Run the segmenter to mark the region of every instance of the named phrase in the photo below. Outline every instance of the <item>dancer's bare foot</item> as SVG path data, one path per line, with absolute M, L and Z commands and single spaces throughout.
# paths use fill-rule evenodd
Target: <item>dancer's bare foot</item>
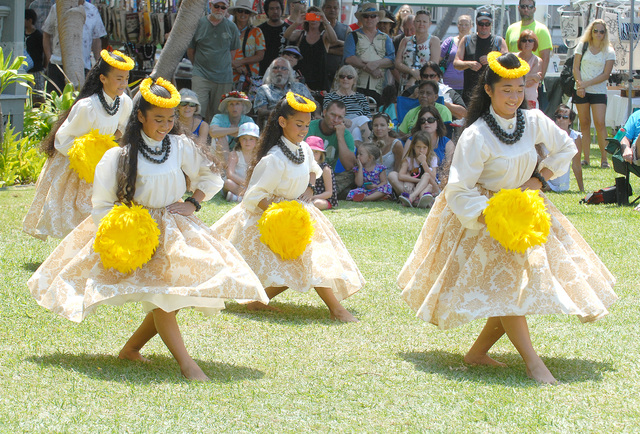
M 281 312 L 281 310 L 280 309 L 270 305 L 268 305 L 258 301 L 254 301 L 244 304 L 244 305 L 248 311 L 268 311 Z
M 506 367 L 507 365 L 494 359 L 490 357 L 486 354 L 473 354 L 467 353 L 464 357 L 464 362 L 471 365 L 484 365 L 502 367 Z
M 120 352 L 118 356 L 119 359 L 135 361 L 138 361 L 150 364 L 151 360 L 141 355 L 139 351 L 132 349 L 124 347 Z
M 358 322 L 359 320 L 355 317 L 347 310 L 345 308 L 341 307 L 341 308 L 334 309 L 331 313 L 330 317 L 332 320 L 336 320 L 342 322 Z
M 210 380 L 207 376 L 195 362 L 194 362 L 184 367 L 181 367 L 181 371 L 184 377 L 189 380 L 198 381 L 208 381 Z
M 545 384 L 557 385 L 558 381 L 555 379 L 542 360 L 540 359 L 539 363 L 534 363 L 536 364 L 530 367 L 527 367 L 526 372 L 529 377 L 540 383 Z

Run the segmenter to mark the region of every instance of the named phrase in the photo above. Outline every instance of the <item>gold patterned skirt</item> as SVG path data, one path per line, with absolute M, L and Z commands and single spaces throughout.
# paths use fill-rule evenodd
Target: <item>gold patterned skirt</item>
M 595 253 L 563 214 L 543 195 L 551 220 L 551 229 L 546 243 L 529 249 L 523 254 L 508 251 L 492 238 L 486 229 L 474 230 L 463 228 L 458 218 L 448 206 L 442 193 L 437 199 L 429 214 L 414 248 L 396 280 L 402 291 L 402 298 L 416 312 L 418 317 L 443 329 L 450 329 L 480 318 L 560 313 L 577 315 L 582 322 L 597 320 L 607 314 L 607 308 L 618 298 L 613 290 L 615 279 Z
M 355 293 L 364 286 L 365 281 L 357 266 L 331 223 L 315 206 L 302 203 L 310 213 L 314 226 L 314 234 L 304 253 L 296 259 L 284 260 L 260 241 L 260 233 L 256 223 L 262 214 L 251 214 L 241 203 L 233 208 L 212 226 L 214 232 L 230 241 L 236 248 L 259 278 L 264 287 L 287 287 L 300 292 L 305 292 L 316 287 L 327 287 L 332 289 L 337 299 L 342 300 Z
M 48 158 L 37 181 L 35 196 L 30 208 L 23 221 L 23 231 L 32 236 L 44 240 L 49 236 L 55 238 L 62 239 L 91 214 L 92 206 L 91 200 L 92 192 L 92 185 L 81 179 L 69 166 L 69 158 L 56 151 L 53 157 Z
M 256 300 L 268 303 L 268 298 L 259 280 L 233 246 L 226 240 L 214 234 L 211 229 L 194 216 L 187 217 L 170 213 L 163 209 L 149 209 L 151 215 L 157 223 L 161 233 L 159 246 L 148 263 L 128 274 L 103 267 L 98 253 L 94 252 L 93 245 L 97 228 L 90 216 L 69 234 L 51 254 L 27 282 L 32 295 L 40 305 L 72 321 L 79 322 L 102 304 L 121 305 L 126 302 L 142 302 L 146 312 L 158 308 L 168 312 L 192 306 L 209 314 L 224 308 L 223 299 Z

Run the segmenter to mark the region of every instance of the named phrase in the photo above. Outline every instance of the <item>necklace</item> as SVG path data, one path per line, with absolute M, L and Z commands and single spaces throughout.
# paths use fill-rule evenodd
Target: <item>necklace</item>
M 109 106 L 106 100 L 102 91 L 99 91 L 97 94 L 100 101 L 104 109 L 107 113 L 108 115 L 112 116 L 116 114 L 118 110 L 120 102 L 120 100 L 119 96 L 116 96 L 114 102 L 113 106 Z
M 516 127 L 513 133 L 509 134 L 504 131 L 498 124 L 494 117 L 491 113 L 485 113 L 482 117 L 485 121 L 493 133 L 499 140 L 508 145 L 511 145 L 517 142 L 522 138 L 524 131 L 524 115 L 521 109 L 517 109 L 516 122 Z
M 297 150 L 297 155 L 294 154 L 284 143 L 280 138 L 277 143 L 278 146 L 289 160 L 296 164 L 302 164 L 305 160 L 305 156 L 303 151 L 300 146 Z
M 167 160 L 170 154 L 171 148 L 170 141 L 168 135 L 162 140 L 162 147 L 153 149 L 146 144 L 142 138 L 140 138 L 138 145 L 139 150 L 143 156 L 149 161 L 155 164 L 161 164 Z M 156 156 L 160 156 L 164 154 L 163 158 L 157 159 L 152 157 L 152 155 Z

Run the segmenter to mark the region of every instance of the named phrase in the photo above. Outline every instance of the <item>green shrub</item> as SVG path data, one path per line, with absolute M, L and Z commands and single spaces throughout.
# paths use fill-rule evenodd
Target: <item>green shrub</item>
M 20 138 L 19 133 L 15 133 L 11 126 L 7 124 L 1 147 L 2 151 L 0 154 L 0 187 L 11 186 L 17 184 L 21 184 L 32 183 L 36 181 L 47 158 L 39 152 L 39 141 L 26 136 Z
M 43 140 L 47 135 L 58 118 L 61 112 L 68 110 L 72 105 L 77 97 L 78 93 L 73 87 L 72 83 L 67 83 L 61 96 L 55 91 L 45 95 L 45 102 L 38 107 L 34 107 L 30 98 L 25 106 L 24 128 L 23 129 L 25 135 L 34 140 L 39 141 Z

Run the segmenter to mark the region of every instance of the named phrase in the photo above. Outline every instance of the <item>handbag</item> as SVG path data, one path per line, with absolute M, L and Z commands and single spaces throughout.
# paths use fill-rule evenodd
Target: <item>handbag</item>
M 441 58 L 438 65 L 443 73 L 446 71 L 447 66 L 449 62 L 449 59 L 453 44 L 453 37 L 452 39 L 451 37 L 449 46 L 445 55 L 443 58 Z
M 573 93 L 575 86 L 575 78 L 573 74 L 573 65 L 575 54 L 566 59 L 562 70 L 560 75 L 560 79 L 561 85 L 563 92 L 566 96 L 571 97 Z M 583 45 L 581 61 L 585 53 L 588 48 L 588 44 L 586 41 Z

